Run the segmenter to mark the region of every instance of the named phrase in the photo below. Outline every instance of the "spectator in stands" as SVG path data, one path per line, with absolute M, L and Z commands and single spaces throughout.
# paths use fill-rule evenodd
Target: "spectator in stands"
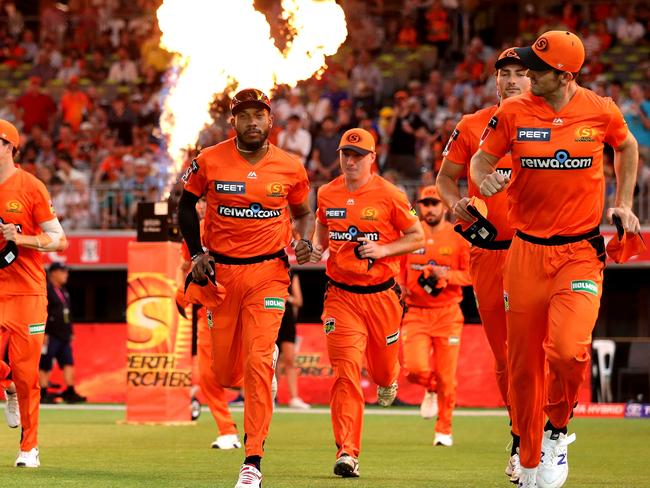
M 20 111 L 17 105 L 17 98 L 12 94 L 7 94 L 2 101 L 0 108 L 0 119 L 9 121 L 11 123 L 15 126 L 19 128 L 22 126 L 22 116 Z
M 326 117 L 331 115 L 332 111 L 330 100 L 323 96 L 322 96 L 321 92 L 316 84 L 309 84 L 307 87 L 307 95 L 308 101 L 306 107 L 310 130 L 315 132 L 317 128 L 323 121 Z
M 301 119 L 299 115 L 295 114 L 291 114 L 287 121 L 286 128 L 278 134 L 278 146 L 282 149 L 297 156 L 305 166 L 311 147 L 312 138 L 310 133 L 301 127 Z
M 308 116 L 306 108 L 302 100 L 302 91 L 299 87 L 294 87 L 287 93 L 286 98 L 280 98 L 275 105 L 273 112 L 275 121 L 281 124 L 287 121 L 291 115 L 297 115 L 302 123 L 308 124 Z
M 639 152 L 644 157 L 646 161 L 650 161 L 650 101 L 646 99 L 643 87 L 636 83 L 632 83 L 629 89 L 629 99 L 621 106 L 621 110 L 627 123 L 629 129 L 637 140 L 639 147 Z
M 409 101 L 407 92 L 399 91 L 395 95 L 395 105 L 393 109 L 393 115 L 387 131 L 390 138 L 387 167 L 396 171 L 405 179 L 418 180 L 421 174 L 420 165 L 416 158 L 416 139 L 419 135 L 426 134 L 425 124 L 415 112 L 414 103 Z
M 136 116 L 127 105 L 126 99 L 122 96 L 118 96 L 112 102 L 108 117 L 108 128 L 116 133 L 118 145 L 129 146 L 133 144 L 133 128 L 136 123 Z
M 66 90 L 62 93 L 60 104 L 60 109 L 62 121 L 70 125 L 70 126 L 75 133 L 78 132 L 81 122 L 91 109 L 91 103 L 86 93 L 79 89 L 79 79 L 76 74 L 69 78 Z
M 360 97 L 365 95 L 363 92 L 364 89 L 369 89 L 376 101 L 380 100 L 382 93 L 383 82 L 380 70 L 372 60 L 370 53 L 366 50 L 362 50 L 359 54 L 354 67 L 351 72 L 350 84 L 352 97 Z
M 118 58 L 111 66 L 109 71 L 108 80 L 117 83 L 135 83 L 138 79 L 138 73 L 136 64 L 128 56 L 127 50 L 124 48 L 119 48 L 117 54 Z
M 55 144 L 56 150 L 66 152 L 73 158 L 75 158 L 77 154 L 77 140 L 75 136 L 74 132 L 69 124 L 63 123 L 59 128 L 58 138 Z
M 41 402 L 46 403 L 53 403 L 53 396 L 48 394 L 49 381 L 54 359 L 62 370 L 66 389 L 59 395 L 67 403 L 80 403 L 86 401 L 86 397 L 79 395 L 74 386 L 74 363 L 72 349 L 73 334 L 71 316 L 71 307 L 70 296 L 65 286 L 68 280 L 68 269 L 63 263 L 55 262 L 49 268 L 48 275 L 47 298 L 48 302 L 47 311 L 48 318 L 46 324 L 44 346 L 39 367 L 39 378 L 41 386 Z
M 633 45 L 640 41 L 645 36 L 645 27 L 637 20 L 634 7 L 631 6 L 627 9 L 625 18 L 620 22 L 617 28 L 616 33 L 617 42 L 624 45 Z
M 415 27 L 415 22 L 410 18 L 406 18 L 401 26 L 397 35 L 397 45 L 403 48 L 414 49 L 418 47 L 417 31 Z
M 428 27 L 427 34 L 427 42 L 436 45 L 441 58 L 446 53 L 451 37 L 450 25 L 449 20 L 449 16 L 447 11 L 440 0 L 433 0 L 429 9 L 425 15 Z
M 37 141 L 39 148 L 38 154 L 36 160 L 36 164 L 40 166 L 54 167 L 57 157 L 52 138 L 47 134 L 43 134 Z M 33 128 L 37 127 L 41 126 L 33 126 Z
M 81 73 L 80 64 L 79 59 L 71 54 L 68 54 L 63 57 L 62 65 L 57 74 L 57 78 L 65 83 L 71 82 L 69 81 L 74 78 L 78 79 Z
M 336 128 L 336 123 L 333 117 L 327 116 L 322 122 L 320 132 L 316 137 L 313 144 L 309 167 L 310 173 L 310 180 L 330 181 L 339 174 L 338 154 L 337 151 L 340 135 Z
M 17 68 L 22 63 L 25 52 L 16 42 L 12 37 L 6 36 L 3 41 L 3 46 L 0 52 L 0 57 L 3 65 L 12 70 Z
M 40 54 L 42 53 L 46 55 L 49 60 L 51 66 L 57 70 L 62 66 L 63 59 L 63 55 L 51 39 L 47 39 L 42 43 L 42 47 L 39 53 Z
M 72 157 L 67 152 L 59 152 L 57 155 L 57 160 L 56 165 L 58 169 L 55 176 L 62 181 L 66 186 L 70 186 L 74 180 L 80 179 L 87 182 L 87 176 L 82 172 L 76 169 L 73 163 Z
M 30 77 L 37 77 L 44 82 L 47 82 L 55 78 L 58 73 L 57 68 L 53 67 L 50 61 L 49 57 L 47 53 L 41 51 L 37 56 L 36 62 L 28 73 Z
M 84 77 L 90 79 L 93 83 L 98 84 L 104 83 L 108 76 L 108 72 L 103 54 L 98 50 L 92 52 L 90 60 L 85 63 L 84 72 Z
M 608 95 L 619 107 L 623 106 L 625 102 L 625 95 L 623 91 L 623 83 L 617 79 L 613 79 L 609 84 L 607 89 Z
M 50 131 L 53 127 L 57 109 L 55 102 L 49 95 L 41 91 L 41 78 L 33 76 L 29 80 L 27 91 L 23 95 L 19 97 L 16 103 L 17 107 L 20 111 L 23 128 L 24 132 L 29 133 L 33 125 L 37 125 L 46 130 Z
M 7 28 L 8 32 L 14 40 L 18 39 L 24 28 L 24 20 L 23 16 L 20 11 L 16 9 L 15 2 L 11 0 L 4 3 L 4 10 L 6 17 Z

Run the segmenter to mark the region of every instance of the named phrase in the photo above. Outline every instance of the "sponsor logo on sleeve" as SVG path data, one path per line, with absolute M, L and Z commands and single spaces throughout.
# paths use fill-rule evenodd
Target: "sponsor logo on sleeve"
M 213 319 L 213 315 L 211 311 L 210 310 L 206 310 L 207 324 L 210 330 L 212 328 L 214 324 Z
M 44 334 L 45 330 L 45 323 L 38 323 L 34 324 L 29 324 L 28 326 L 29 334 L 31 335 Z
M 284 209 L 270 209 L 264 208 L 260 203 L 253 203 L 248 207 L 237 207 L 233 206 L 219 205 L 218 210 L 218 214 L 225 217 L 249 219 L 267 219 L 276 218 L 282 216 Z
M 326 208 L 325 210 L 325 214 L 327 219 L 345 219 L 347 216 L 347 209 L 343 208 Z
M 551 137 L 551 128 L 538 128 L 518 127 L 517 130 L 517 141 L 541 142 L 545 142 L 550 141 Z
M 275 297 L 264 297 L 264 308 L 270 310 L 275 310 L 284 311 L 285 307 L 285 302 L 283 298 Z
M 580 292 L 592 294 L 597 296 L 599 292 L 598 286 L 594 281 L 590 280 L 572 280 L 571 283 L 571 291 L 576 292 Z
M 334 331 L 336 323 L 335 318 L 329 317 L 325 319 L 324 324 L 324 331 L 326 335 L 327 335 Z
M 457 140 L 460 134 L 460 132 L 456 127 L 452 133 L 445 146 L 442 153 L 443 157 L 446 157 L 451 149 L 453 142 Z
M 413 216 L 417 216 L 417 212 L 409 203 L 409 214 L 411 214 Z
M 564 170 L 574 170 L 591 168 L 593 163 L 593 157 L 572 157 L 567 150 L 560 149 L 552 156 L 542 156 L 520 157 L 521 167 L 525 169 L 541 169 Z
M 192 174 L 194 174 L 198 172 L 199 168 L 199 166 L 196 159 L 194 159 L 185 171 L 181 178 L 184 183 L 188 182 Z
M 498 125 L 498 118 L 495 116 L 493 116 L 488 123 L 483 132 L 481 135 L 479 145 L 480 145 L 486 140 L 490 133 L 492 129 L 496 129 Z
M 214 184 L 215 190 L 217 193 L 230 194 L 246 194 L 246 182 L 226 181 L 215 181 Z
M 598 131 L 592 127 L 588 126 L 581 126 L 576 129 L 574 134 L 575 136 L 575 142 L 593 142 L 597 141 L 598 137 Z
M 397 343 L 400 334 L 399 329 L 398 331 L 394 333 L 387 336 L 386 337 L 386 345 L 388 346 L 392 344 Z

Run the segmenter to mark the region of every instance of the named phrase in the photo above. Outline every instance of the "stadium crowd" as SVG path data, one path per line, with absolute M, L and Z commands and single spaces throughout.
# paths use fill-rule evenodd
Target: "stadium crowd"
M 377 139 L 379 171 L 414 194 L 420 185 L 433 183 L 442 160 L 441 152 L 461 116 L 496 102 L 496 92 L 490 77 L 495 58 L 504 47 L 528 45 L 540 32 L 557 28 L 580 32 L 588 54 L 579 82 L 602 95 L 611 96 L 620 107 L 640 146 L 638 200 L 647 206 L 650 184 L 650 61 L 650 9 L 646 3 L 596 2 L 570 2 L 542 7 L 522 4 L 518 24 L 507 37 L 486 26 L 494 24 L 495 8 L 459 8 L 458 0 L 341 0 L 346 13 L 349 36 L 341 50 L 330 61 L 322 79 L 313 78 L 293 88 L 279 87 L 273 95 L 273 111 L 276 123 L 269 140 L 302 158 L 316 187 L 338 173 L 336 148 L 342 132 L 356 126 L 369 130 Z M 0 117 L 16 124 L 23 136 L 20 164 L 47 184 L 58 215 L 65 230 L 96 228 L 132 228 L 137 201 L 160 199 L 166 189 L 168 165 L 158 121 L 166 89 L 164 81 L 172 56 L 159 47 L 160 34 L 154 16 L 160 0 L 71 0 L 66 4 L 43 1 L 39 17 L 32 19 L 14 1 L 3 1 L 0 16 Z M 228 100 L 218 95 L 213 106 L 213 123 L 201 132 L 196 148 L 212 145 L 233 134 L 229 125 Z M 613 70 L 614 52 L 641 53 L 635 66 L 638 80 L 627 77 L 630 72 Z M 280 19 L 280 1 L 256 1 L 270 20 Z M 615 184 L 611 151 L 606 164 L 608 198 L 613 198 Z M 280 20 L 272 24 L 275 33 L 283 32 Z M 639 210 L 640 218 L 650 219 L 649 213 Z

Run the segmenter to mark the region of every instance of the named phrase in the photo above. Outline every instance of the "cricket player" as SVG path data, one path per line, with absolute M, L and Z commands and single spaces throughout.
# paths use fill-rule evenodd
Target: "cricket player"
M 487 198 L 507 189 L 509 222 L 516 231 L 505 264 L 504 299 L 508 316 L 508 369 L 510 376 L 509 394 L 514 423 L 520 430 L 521 488 L 557 488 L 563 485 L 568 475 L 567 446 L 575 440 L 575 434 L 568 435 L 567 426 L 578 397 L 578 391 L 589 369 L 591 334 L 598 314 L 605 257 L 604 242 L 599 230 L 604 204 L 603 142 L 614 147 L 617 186 L 615 207 L 607 210 L 608 221 L 617 214 L 626 232 L 639 233 L 640 224 L 632 209 L 638 154 L 637 144 L 615 103 L 579 86 L 576 81 L 585 57 L 583 42 L 574 34 L 566 31 L 550 31 L 541 35 L 531 47 L 515 49 L 531 78 L 531 92 L 504 101 L 491 119 L 482 136 L 479 150 L 471 160 L 471 178 Z M 497 162 L 509 151 L 512 157 L 513 167 L 511 179 L 496 170 Z
M 262 480 L 261 460 L 273 410 L 272 380 L 274 376 L 274 357 L 277 353 L 275 343 L 287 300 L 289 282 L 288 265 L 285 249 L 292 241 L 292 229 L 304 238 L 296 242 L 295 252 L 298 263 L 309 261 L 312 243 L 303 237 L 312 235 L 314 219 L 308 204 L 309 184 L 306 172 L 300 161 L 269 142 L 268 135 L 273 123 L 269 98 L 256 88 L 238 91 L 231 103 L 231 123 L 236 133 L 235 137 L 203 150 L 184 174 L 185 187 L 179 203 L 179 223 L 193 263 L 192 274 L 196 280 L 204 280 L 211 274 L 226 288 L 226 297 L 222 304 L 213 311 L 212 342 L 213 369 L 222 387 L 244 386 L 246 393 L 244 404 L 245 456 L 236 488 L 259 488 Z M 207 203 L 204 234 L 202 240 L 195 205 L 203 194 Z
M 21 144 L 18 130 L 6 120 L 0 120 L 0 231 L 2 235 L 0 246 L 0 327 L 9 333 L 9 365 L 0 359 L 0 387 L 9 388 L 7 395 L 8 408 L 6 412 L 8 424 L 13 427 L 22 426 L 20 450 L 14 466 L 36 468 L 40 466 L 37 434 L 38 428 L 40 399 L 39 366 L 47 316 L 46 279 L 41 252 L 62 251 L 67 247 L 66 237 L 53 209 L 48 191 L 42 182 L 18 167 L 13 160 Z M 15 387 L 15 392 L 8 379 L 10 373 Z
M 330 360 L 334 370 L 335 380 L 330 396 L 331 417 L 337 450 L 334 474 L 344 477 L 358 477 L 364 404 L 364 397 L 360 382 L 364 355 L 370 376 L 378 386 L 378 404 L 387 407 L 394 401 L 397 392 L 398 362 L 400 323 L 403 311 L 395 279 L 399 272 L 399 255 L 413 251 L 423 246 L 422 227 L 403 192 L 371 171 L 376 155 L 374 137 L 364 129 L 355 128 L 344 132 L 338 147 L 341 175 L 319 189 L 317 219 L 312 262 L 320 261 L 323 251 L 329 247 L 326 273 L 329 280 L 322 315 Z
M 409 381 L 424 386 L 425 392 L 421 407 L 422 418 L 431 418 L 438 415 L 435 427 L 434 446 L 453 446 L 452 427 L 452 417 L 456 395 L 456 371 L 460 346 L 460 340 L 464 319 L 460 306 L 463 296 L 462 287 L 471 284 L 469 269 L 470 252 L 468 243 L 445 218 L 446 210 L 434 185 L 422 188 L 418 201 L 425 242 L 423 247 L 403 256 L 401 260 L 401 283 L 405 284 L 404 292 L 407 311 L 402 321 L 403 363 Z

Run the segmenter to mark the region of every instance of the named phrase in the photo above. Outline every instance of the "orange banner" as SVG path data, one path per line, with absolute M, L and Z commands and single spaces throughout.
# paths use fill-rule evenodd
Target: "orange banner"
M 191 357 L 191 323 L 178 315 L 175 303 L 175 295 L 180 252 L 180 244 L 171 242 L 130 242 L 128 252 L 127 323 L 126 422 L 168 423 L 191 422 L 190 395 L 192 362 Z

